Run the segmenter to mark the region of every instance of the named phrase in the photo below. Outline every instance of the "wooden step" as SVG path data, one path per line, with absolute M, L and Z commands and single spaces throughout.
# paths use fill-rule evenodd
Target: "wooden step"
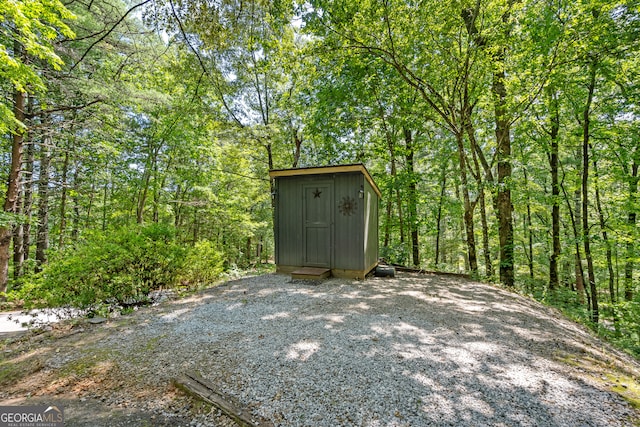
M 331 269 L 326 268 L 303 267 L 292 272 L 291 275 L 292 279 L 301 279 L 318 280 L 322 279 L 327 278 L 331 275 Z

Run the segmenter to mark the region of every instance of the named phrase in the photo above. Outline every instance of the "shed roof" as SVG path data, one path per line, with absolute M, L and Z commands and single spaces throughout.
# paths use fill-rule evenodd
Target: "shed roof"
M 286 177 L 308 175 L 316 175 L 342 173 L 357 172 L 361 172 L 379 197 L 381 197 L 381 192 L 366 168 L 363 164 L 359 163 L 357 164 L 353 164 L 330 166 L 312 167 L 304 168 L 286 169 L 272 170 L 268 173 L 271 178 L 280 177 Z

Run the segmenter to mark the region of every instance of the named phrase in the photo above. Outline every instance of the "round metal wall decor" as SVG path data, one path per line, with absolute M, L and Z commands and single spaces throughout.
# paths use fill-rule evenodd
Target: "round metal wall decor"
M 357 204 L 355 200 L 351 197 L 345 196 L 341 200 L 338 206 L 340 213 L 344 216 L 350 216 L 354 214 L 357 210 Z

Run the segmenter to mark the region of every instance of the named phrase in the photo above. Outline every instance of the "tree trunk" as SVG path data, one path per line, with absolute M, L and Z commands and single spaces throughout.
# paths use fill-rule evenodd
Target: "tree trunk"
M 15 222 L 13 233 L 13 276 L 16 280 L 24 274 L 25 248 L 25 232 L 30 233 L 30 228 L 28 222 L 21 219 Z M 30 173 L 27 183 L 24 180 L 21 173 L 20 186 L 18 190 L 16 212 L 24 216 L 31 214 L 26 209 L 31 209 L 31 178 Z M 28 157 L 22 164 L 21 169 L 26 170 L 33 169 L 32 158 L 30 165 Z M 31 113 L 32 106 L 31 97 L 26 97 L 26 109 Z M 23 150 L 25 145 L 32 146 L 25 135 L 23 142 Z M 29 197 L 28 201 L 26 194 L 28 190 Z
M 154 167 L 154 174 L 153 197 L 153 221 L 155 224 L 159 223 L 159 217 L 160 195 L 161 189 L 165 187 L 166 181 L 166 174 L 164 174 L 160 183 L 158 183 L 159 173 L 158 162 L 155 162 Z
M 559 169 L 559 142 L 558 138 L 560 125 L 559 109 L 557 95 L 549 90 L 548 92 L 550 99 L 550 123 L 551 127 L 549 133 L 551 142 L 549 160 L 551 175 L 552 207 L 552 253 L 550 258 L 549 289 L 553 290 L 559 287 L 558 261 L 561 253 L 560 230 L 560 192 L 559 177 L 558 173 Z
M 267 155 L 268 169 L 270 170 L 274 169 L 274 162 L 272 144 L 268 143 L 264 145 L 264 147 L 267 153 Z M 271 182 L 270 189 L 272 195 L 275 189 L 274 185 L 275 181 L 276 180 L 271 180 Z M 272 200 L 272 207 L 275 208 L 275 200 Z
M 480 1 L 476 1 L 474 8 L 466 8 L 461 11 L 467 31 L 481 48 L 488 49 L 493 63 L 492 93 L 494 102 L 497 172 L 497 186 L 495 204 L 498 223 L 500 254 L 500 282 L 506 286 L 514 287 L 513 207 L 511 201 L 510 181 L 512 172 L 511 161 L 511 142 L 510 129 L 511 123 L 508 113 L 506 79 L 507 46 L 505 44 L 494 46 L 489 46 L 488 40 L 479 32 L 475 24 L 476 19 L 480 16 Z M 510 34 L 510 23 L 511 17 L 510 10 L 516 0 L 510 0 L 506 3 L 508 7 L 501 17 L 503 26 L 502 33 L 506 39 Z
M 408 197 L 409 221 L 411 237 L 412 255 L 413 266 L 417 268 L 420 264 L 418 226 L 419 224 L 417 212 L 417 180 L 415 176 L 413 135 L 411 130 L 404 128 L 403 130 L 406 148 L 406 152 L 407 172 L 409 177 L 408 190 Z
M 533 280 L 534 276 L 533 249 L 533 241 L 532 222 L 531 209 L 530 196 L 527 191 L 526 200 L 526 208 L 525 227 L 525 232 L 527 236 L 527 249 L 526 253 L 528 253 L 527 257 L 529 273 L 529 277 Z M 528 175 L 525 168 L 524 170 L 525 188 L 529 188 Z
M 139 191 L 136 210 L 136 222 L 141 225 L 144 221 L 144 213 L 150 182 L 152 174 L 151 169 L 152 166 L 148 163 L 152 160 L 149 159 L 144 171 L 141 190 Z
M 639 177 L 638 173 L 640 166 L 640 162 L 638 158 L 638 154 L 634 152 L 631 176 L 629 182 L 629 194 L 628 198 L 629 204 L 629 209 L 627 221 L 628 229 L 628 234 L 626 246 L 626 257 L 624 283 L 624 297 L 625 301 L 631 301 L 634 295 L 633 286 L 634 261 L 635 255 L 636 222 L 637 218 L 636 208 Z
M 379 104 L 379 113 L 389 153 L 390 159 L 390 173 L 392 186 L 391 187 L 391 194 L 396 187 L 397 178 L 397 171 L 395 153 L 395 145 L 392 133 L 389 129 L 386 120 L 383 109 L 378 98 L 376 97 Z M 391 231 L 392 205 L 393 207 L 392 197 L 388 197 L 386 204 L 386 218 L 384 232 L 384 242 L 383 247 L 388 249 L 391 239 Z
M 73 174 L 73 185 L 74 191 L 72 196 L 73 206 L 73 216 L 71 238 L 73 242 L 77 242 L 79 237 L 80 229 L 79 231 L 80 223 L 80 196 L 81 192 L 80 188 L 79 165 L 77 161 L 76 161 Z
M 109 190 L 109 181 L 106 181 L 104 185 L 103 194 L 103 201 L 102 218 L 102 222 L 101 229 L 104 233 L 106 231 L 107 223 L 107 217 L 108 203 L 107 205 Z M 87 215 L 89 216 L 90 211 Z M 90 207 L 91 209 L 91 205 L 90 203 Z M 93 190 L 92 193 L 93 195 Z
M 398 215 L 400 235 L 400 242 L 402 247 L 404 247 L 405 240 L 404 217 L 404 212 L 402 202 L 402 198 L 400 189 L 396 187 L 395 191 L 396 195 L 396 202 L 398 210 Z
M 497 159 L 498 164 L 497 183 L 497 212 L 499 227 L 500 257 L 500 280 L 503 285 L 510 287 L 514 287 L 514 256 L 513 233 L 513 207 L 511 201 L 510 179 L 512 170 L 511 165 L 511 149 L 510 122 L 507 116 L 507 104 L 506 100 L 507 94 L 505 82 L 506 77 L 504 69 L 505 53 L 501 52 L 496 60 L 492 89 L 494 96 L 496 121 Z
M 31 234 L 31 225 L 33 198 L 33 175 L 34 153 L 34 142 L 29 140 L 26 134 L 23 143 L 23 150 L 26 146 L 26 155 L 22 164 L 21 185 L 21 212 L 24 216 L 19 226 L 20 230 L 17 232 L 21 234 L 14 239 L 14 277 L 17 278 L 26 273 L 24 263 L 30 256 Z M 26 95 L 26 103 L 27 117 L 31 117 L 33 112 L 33 97 Z
M 60 250 L 64 249 L 66 226 L 67 226 L 66 215 L 67 194 L 68 182 L 69 154 L 68 150 L 65 150 L 62 173 L 62 187 L 61 191 L 60 212 L 60 220 L 59 241 L 58 245 Z
M 436 232 L 435 259 L 435 267 L 437 268 L 440 261 L 440 246 L 442 231 L 442 212 L 444 200 L 446 189 L 446 176 L 448 165 L 448 158 L 442 165 L 441 185 L 436 218 Z
M 24 260 L 24 225 L 22 221 L 17 221 L 13 229 L 13 276 L 15 280 L 22 276 L 23 272 Z M 22 198 L 19 191 L 18 199 L 17 214 L 23 214 Z
M 299 135 L 299 129 L 297 128 L 292 128 L 292 138 L 295 146 L 293 158 L 292 168 L 297 168 L 299 163 L 301 152 L 301 148 L 303 141 L 303 140 Z
M 275 211 L 276 203 L 276 196 L 277 198 L 275 183 L 275 178 L 269 181 L 270 186 L 271 202 L 271 216 L 272 224 L 276 224 L 276 209 Z M 270 143 L 263 145 L 267 152 L 268 170 L 272 170 L 274 167 L 274 163 L 272 147 Z M 275 230 L 273 230 L 272 235 L 275 242 L 275 237 Z
M 391 197 L 387 197 L 385 208 L 384 236 L 383 241 L 383 248 L 387 249 L 389 248 L 391 232 L 391 227 L 392 205 L 392 201 Z
M 31 252 L 31 225 L 33 201 L 33 190 L 34 180 L 33 176 L 35 155 L 35 145 L 31 137 L 30 140 L 26 146 L 26 156 L 24 164 L 24 169 L 27 179 L 25 183 L 23 195 L 24 199 L 23 204 L 23 210 L 26 220 L 23 226 L 23 248 L 24 260 L 29 260 Z
M 489 233 L 488 222 L 486 212 L 486 204 L 484 187 L 482 187 L 479 194 L 480 206 L 481 221 L 482 227 L 483 251 L 484 260 L 485 264 L 485 272 L 486 278 L 492 278 L 494 273 L 493 268 L 491 257 L 489 238 Z
M 456 133 L 456 139 L 458 151 L 458 157 L 464 205 L 464 216 L 463 216 L 468 255 L 469 270 L 475 275 L 478 271 L 476 250 L 474 226 L 473 215 L 474 206 L 471 202 L 469 194 L 467 174 L 466 157 L 463 140 L 463 133 Z
M 182 187 L 179 183 L 176 187 L 175 196 L 174 194 L 175 202 L 173 207 L 174 217 L 174 226 L 177 228 L 181 226 L 182 220 Z
M 45 134 L 42 139 L 40 146 L 41 155 L 40 162 L 40 173 L 38 183 L 38 221 L 36 245 L 36 271 L 41 271 L 43 266 L 47 261 L 47 251 L 49 247 L 49 194 L 50 176 L 51 150 L 52 140 L 45 126 Z
M 482 230 L 483 255 L 485 266 L 485 274 L 487 278 L 493 277 L 493 268 L 490 249 L 489 238 L 489 231 L 486 210 L 485 187 L 485 182 L 493 182 L 493 175 L 484 155 L 477 142 L 475 135 L 475 130 L 472 124 L 471 117 L 471 107 L 468 106 L 463 109 L 466 112 L 463 119 L 465 131 L 469 139 L 475 171 L 473 174 L 479 189 L 478 199 L 480 203 L 480 210 Z M 485 177 L 483 182 L 480 164 L 483 167 Z M 464 104 L 469 104 L 466 100 Z
M 154 178 L 154 189 L 157 178 L 158 158 L 164 144 L 164 140 L 155 145 L 149 144 L 147 157 L 142 182 L 142 188 L 139 190 L 136 211 L 136 219 L 138 224 L 142 224 L 144 221 L 144 213 L 152 178 Z
M 591 320 L 597 324 L 599 319 L 598 300 L 593 262 L 590 245 L 590 237 L 588 215 L 588 209 L 589 201 L 588 192 L 589 170 L 590 114 L 596 80 L 596 61 L 594 58 L 590 65 L 590 79 L 588 89 L 588 96 L 583 113 L 583 119 L 582 123 L 583 129 L 583 137 L 582 152 L 583 156 L 582 169 L 582 227 L 585 256 L 587 263 L 587 269 L 591 294 Z
M 198 207 L 194 205 L 193 225 L 193 243 L 195 244 L 199 239 L 199 225 L 198 220 L 199 222 L 198 213 Z
M 11 158 L 6 196 L 4 206 L 4 211 L 9 214 L 13 214 L 17 213 L 19 203 L 18 201 L 19 193 L 23 145 L 25 132 L 23 128 L 19 128 L 12 134 L 12 141 Z M 9 274 L 9 268 L 10 248 L 12 237 L 12 227 L 9 223 L 0 228 L 0 293 L 6 292 Z M 22 91 L 14 91 L 14 113 L 15 117 L 19 122 L 24 123 L 25 117 L 24 113 L 25 95 Z M 17 52 L 22 50 L 20 45 L 16 42 Z
M 92 223 L 91 219 L 93 210 L 93 206 L 96 195 L 96 178 L 92 179 L 89 194 L 89 200 L 86 212 L 86 217 L 84 222 L 87 229 L 92 229 Z M 106 206 L 103 206 L 103 212 L 106 211 Z M 107 170 L 107 175 L 110 172 Z
M 579 238 L 580 234 L 578 229 L 578 225 L 580 222 L 580 212 L 581 206 L 579 202 L 579 198 L 580 194 L 578 190 L 575 202 L 576 208 L 575 213 L 571 206 L 571 201 L 564 187 L 561 185 L 565 198 L 565 199 L 569 213 L 569 217 L 571 222 L 574 239 L 575 255 L 575 262 L 574 262 L 576 281 L 576 289 L 579 303 L 584 305 L 584 296 L 587 296 L 589 306 L 590 308 L 590 302 L 588 294 L 584 286 L 584 277 L 582 265 L 582 258 L 580 249 Z
M 260 236 L 259 240 L 256 246 L 256 250 L 255 254 L 257 262 L 261 264 L 262 264 L 262 260 L 263 246 L 264 245 L 262 236 Z
M 610 300 L 613 304 L 617 302 L 617 297 L 615 289 L 615 277 L 612 256 L 612 249 L 611 242 L 609 241 L 606 227 L 606 223 L 600 196 L 599 183 L 599 176 L 597 164 L 597 161 L 594 157 L 593 161 L 595 182 L 595 189 L 596 207 L 598 214 L 601 232 L 606 249 L 606 255 L 608 272 L 609 276 L 608 279 L 610 296 Z

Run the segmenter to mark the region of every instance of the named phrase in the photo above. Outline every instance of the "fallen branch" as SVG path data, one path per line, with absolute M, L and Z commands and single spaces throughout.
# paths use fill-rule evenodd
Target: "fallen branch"
M 179 378 L 172 381 L 174 385 L 185 392 L 216 407 L 242 427 L 274 427 L 271 422 L 263 420 L 256 421 L 250 412 L 241 408 L 239 404 L 230 396 L 216 390 L 213 385 L 196 373 L 186 373 Z

